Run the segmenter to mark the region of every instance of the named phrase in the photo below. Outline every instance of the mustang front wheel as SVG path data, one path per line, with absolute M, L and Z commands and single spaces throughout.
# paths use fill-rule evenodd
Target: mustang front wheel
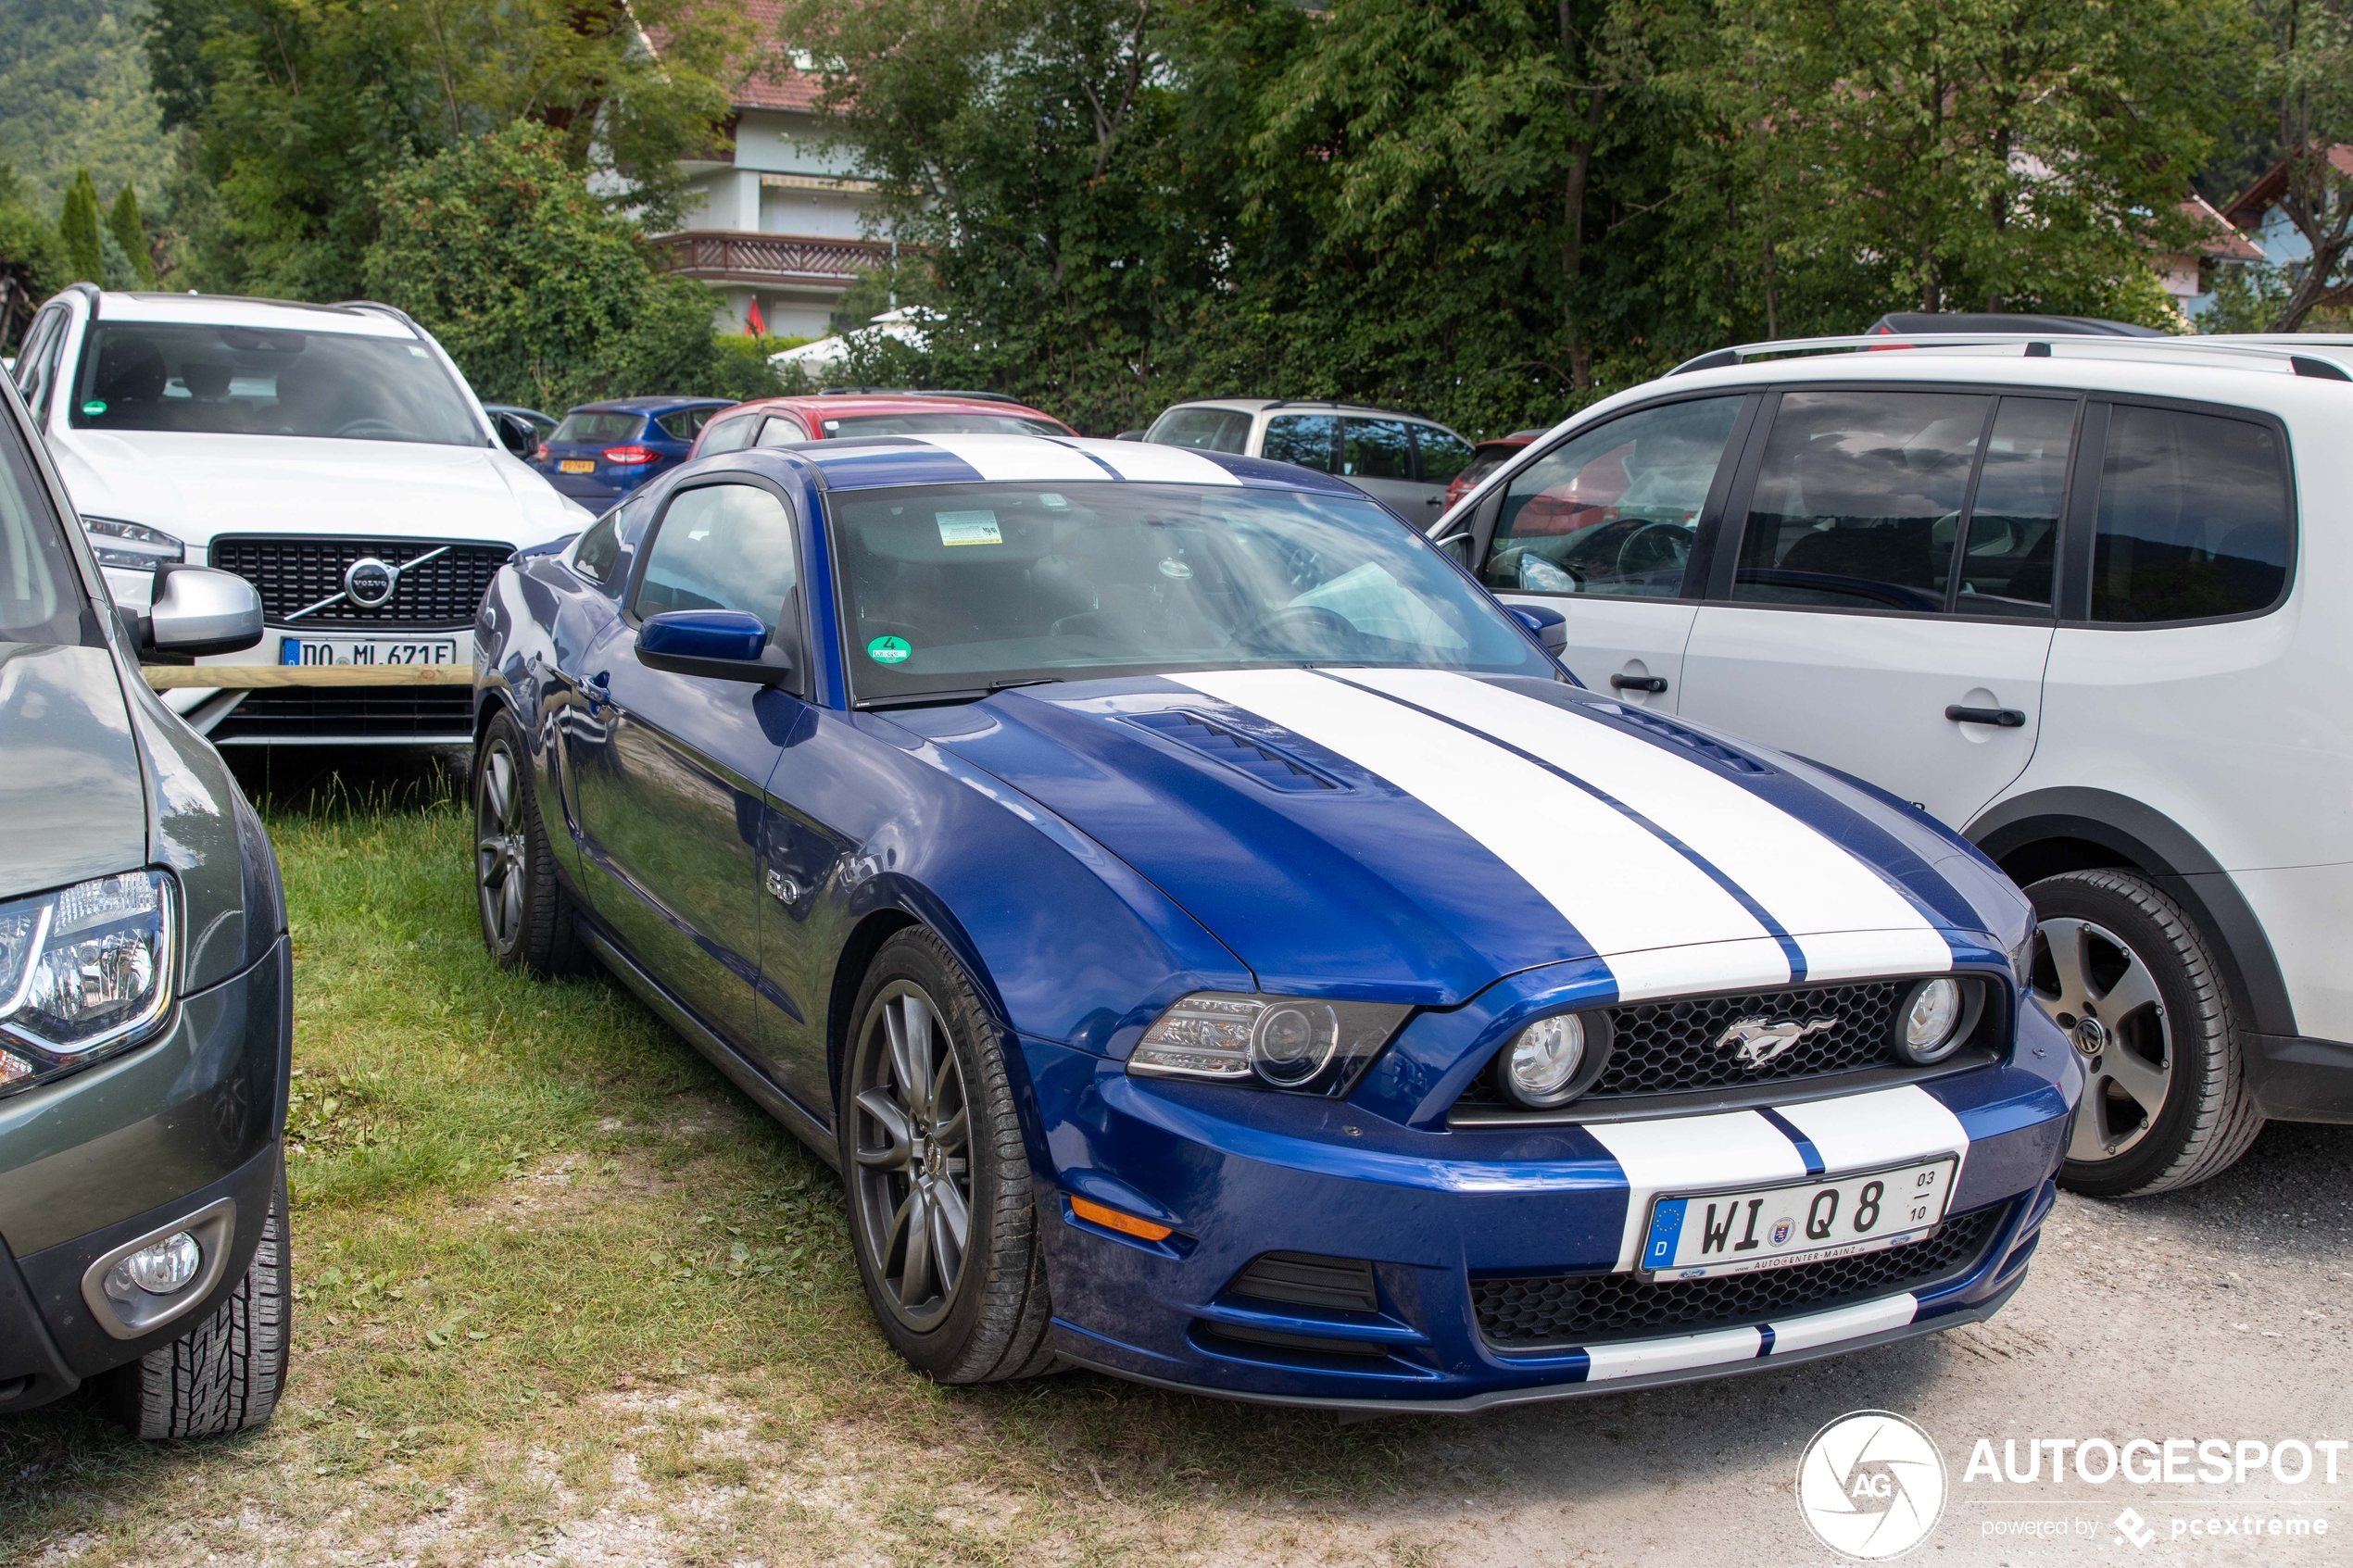
M 849 1196 L 855 1249 L 863 1284 L 884 1333 L 912 1365 L 943 1384 L 978 1383 L 1041 1374 L 1053 1362 L 1046 1331 L 1051 1317 L 1028 1162 L 997 1028 L 946 946 L 927 930 L 911 927 L 885 943 L 863 981 L 837 1120 L 837 1136 Z
M 528 751 L 521 727 L 503 710 L 492 719 L 478 747 L 473 771 L 478 908 L 484 944 L 499 965 L 543 976 L 567 972 L 577 966 L 573 911 L 557 872 L 533 786 Z

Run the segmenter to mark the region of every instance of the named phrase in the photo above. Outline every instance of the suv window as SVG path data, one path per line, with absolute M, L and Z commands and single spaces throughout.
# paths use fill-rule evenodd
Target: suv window
M 1164 414 L 1145 438 L 1151 443 L 1239 454 L 1246 450 L 1252 418 L 1247 412 L 1210 408 L 1177 408 Z
M 0 431 L 0 642 L 77 645 L 86 641 L 82 594 L 57 521 L 9 420 Z
M 1668 597 L 1679 596 L 1697 524 L 1741 405 L 1738 395 L 1681 402 L 1633 412 L 1576 435 L 1521 470 L 1504 490 L 1483 576 L 1491 588 L 1513 591 Z
M 751 445 L 762 420 L 757 413 L 715 421 L 704 435 L 700 455 L 706 456 L 740 450 Z
M 1260 456 L 1271 460 L 1289 462 L 1327 473 L 1337 471 L 1335 448 L 1338 444 L 1340 420 L 1330 415 L 1289 415 L 1270 420 Z
M 2057 539 L 2078 407 L 2077 399 L 2004 396 L 2000 400 L 1971 501 L 1952 608 L 1961 614 L 2047 617 L 2050 612 Z
M 2291 536 L 2290 505 L 2277 433 L 2253 421 L 2168 409 L 2118 405 L 2111 411 L 2097 514 L 2091 585 L 2091 616 L 2095 621 L 2145 622 L 2215 618 L 2261 610 L 2279 599 L 2286 580 Z
M 1804 606 L 1944 612 L 1962 506 L 1991 399 L 1982 395 L 1920 392 L 1791 392 L 1781 397 L 1743 532 L 1732 600 Z
M 1350 419 L 1343 421 L 1342 466 L 1340 471 L 1347 478 L 1407 481 L 1412 478 L 1410 439 L 1404 420 Z
M 37 422 L 44 420 L 54 385 L 55 374 L 68 322 L 67 313 L 60 307 L 44 309 L 36 319 L 18 357 L 16 370 L 18 386 Z
M 782 502 L 766 489 L 744 483 L 718 483 L 683 491 L 672 501 L 650 547 L 633 608 L 638 616 L 685 609 L 737 609 L 759 616 L 774 636 L 786 601 L 798 583 L 792 518 Z
M 1420 479 L 1425 483 L 1442 483 L 1453 481 L 1472 462 L 1477 451 L 1470 443 L 1448 431 L 1429 425 L 1415 425 L 1413 431 L 1416 449 Z
M 673 412 L 659 417 L 655 421 L 665 433 L 674 440 L 691 442 L 708 421 L 713 410 L 707 408 L 691 408 Z
M 636 438 L 643 428 L 643 420 L 638 414 L 618 411 L 576 410 L 568 413 L 548 438 L 548 445 L 602 445 L 628 442 Z

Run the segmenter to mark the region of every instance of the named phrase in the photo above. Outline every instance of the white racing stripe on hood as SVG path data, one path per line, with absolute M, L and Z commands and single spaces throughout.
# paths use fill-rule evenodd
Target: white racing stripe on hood
M 1306 671 L 1220 671 L 1169 677 L 1300 735 L 1390 783 L 1467 834 L 1546 898 L 1619 976 L 1619 999 L 1787 983 L 1791 975 L 1779 942 L 1723 887 L 1653 833 L 1590 793 L 1488 741 L 1375 694 Z
M 1110 478 L 1103 467 L 1066 444 L 1030 436 L 1004 434 L 918 433 L 913 438 L 950 453 L 970 466 L 988 483 L 1101 482 Z
M 1801 820 L 1705 768 L 1594 720 L 1495 684 L 1447 671 L 1348 670 L 1330 673 L 1456 719 L 1584 781 L 1647 818 L 1723 874 L 1799 941 L 1809 982 L 1889 974 L 1941 972 L 1951 968 L 1950 946 L 1906 897 L 1852 853 Z
M 1218 463 L 1185 448 L 1135 442 L 1087 442 L 1082 449 L 1111 467 L 1128 481 L 1239 486 L 1241 482 Z

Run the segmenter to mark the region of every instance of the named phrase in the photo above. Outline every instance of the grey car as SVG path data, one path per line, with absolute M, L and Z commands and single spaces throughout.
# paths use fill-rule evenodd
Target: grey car
M 291 1046 L 290 951 L 279 869 L 262 826 L 216 751 L 151 695 L 137 665 L 254 646 L 262 633 L 259 599 L 241 578 L 195 566 L 158 569 L 152 608 L 133 617 L 114 608 L 80 524 L 14 390 L 0 381 L 0 1413 L 32 1409 L 93 1382 L 141 1437 L 195 1436 L 250 1428 L 271 1418 L 286 1367 L 290 1274 L 283 1142 Z
M 1294 463 L 1344 478 L 1417 528 L 1427 529 L 1444 510 L 1449 483 L 1475 458 L 1474 445 L 1452 430 L 1419 416 L 1353 404 L 1256 398 L 1221 398 L 1177 404 L 1164 411 L 1141 437 L 1146 442 L 1251 456 Z

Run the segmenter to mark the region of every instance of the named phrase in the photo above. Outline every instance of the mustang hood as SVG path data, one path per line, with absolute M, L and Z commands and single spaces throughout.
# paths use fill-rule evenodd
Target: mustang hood
M 135 868 L 146 861 L 146 814 L 140 760 L 114 663 L 105 648 L 0 643 L 0 734 L 7 736 L 6 763 L 0 767 L 0 897 L 14 897 Z
M 576 530 L 584 516 L 529 468 L 491 448 L 280 436 L 76 431 L 51 443 L 79 511 L 161 528 L 190 546 L 192 560 L 216 534 L 252 532 L 477 538 L 528 546 Z
M 1339 669 L 1231 671 L 1036 688 L 902 720 L 1041 802 L 1138 869 L 1232 948 L 1271 991 L 1456 1004 L 1509 972 L 1566 960 L 1603 960 L 1622 1000 L 1865 976 L 1939 972 L 2020 917 L 1974 909 L 1954 881 L 1982 890 L 1989 879 L 1939 874 L 1969 852 L 1900 809 L 1807 765 L 1566 686 L 1528 680 L 1484 681 L 1439 671 Z

